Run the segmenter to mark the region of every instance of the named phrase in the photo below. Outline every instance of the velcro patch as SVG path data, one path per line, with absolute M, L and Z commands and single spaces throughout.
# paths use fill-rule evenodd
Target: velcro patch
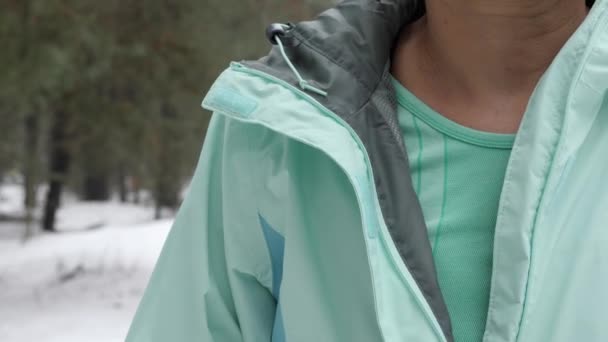
M 256 100 L 242 95 L 230 88 L 218 86 L 220 87 L 212 87 L 212 88 L 203 101 L 202 106 L 210 110 L 224 112 L 224 113 L 244 117 L 249 117 L 254 112 L 257 107 L 258 103 Z

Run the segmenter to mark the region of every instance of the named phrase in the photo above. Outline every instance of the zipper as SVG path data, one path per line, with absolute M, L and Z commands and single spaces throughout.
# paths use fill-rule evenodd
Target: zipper
M 374 178 L 370 160 L 363 143 L 359 137 L 349 124 L 336 114 L 324 106 L 308 94 L 287 82 L 269 74 L 255 69 L 250 68 L 238 62 L 231 62 L 229 67 L 233 70 L 256 76 L 264 79 L 272 83 L 278 84 L 288 89 L 337 122 L 348 131 L 363 154 L 369 179 L 373 180 Z M 417 285 L 408 280 L 402 272 L 398 270 L 402 279 L 407 285 L 413 296 L 433 328 L 440 341 L 447 342 L 446 338 L 437 320 L 425 300 L 416 294 Z M 391 236 L 381 214 L 381 210 L 376 194 L 376 187 L 374 181 L 369 181 L 371 188 L 377 222 L 381 231 L 380 235 L 383 243 L 387 246 L 391 246 L 395 248 L 391 238 L 388 242 L 386 237 Z M 365 220 L 361 197 L 356 185 L 359 181 L 353 178 L 338 162 L 326 153 L 312 145 L 312 147 L 324 153 L 338 165 L 347 176 L 356 195 L 361 215 L 362 224 L 365 225 Z M 372 276 L 372 283 L 373 297 L 376 304 L 378 303 L 376 289 L 374 283 L 374 272 L 372 267 L 369 253 L 366 253 L 369 269 Z M 307 145 L 311 145 L 310 144 L 295 137 L 289 137 Z M 365 241 L 367 251 L 371 250 L 366 236 Z M 382 325 L 378 319 L 379 330 L 383 334 Z M 364 232 L 367 236 L 372 237 L 370 231 Z M 394 256 L 392 255 L 391 261 L 395 263 Z M 251 120 L 239 119 L 242 121 L 253 121 Z M 404 264 L 399 257 L 399 263 Z M 388 254 L 394 254 L 390 250 Z M 407 265 L 403 266 L 407 269 Z

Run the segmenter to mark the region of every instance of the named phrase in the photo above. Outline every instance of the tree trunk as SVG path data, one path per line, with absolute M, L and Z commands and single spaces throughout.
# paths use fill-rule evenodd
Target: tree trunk
M 39 168 L 38 157 L 39 117 L 36 113 L 31 113 L 25 117 L 24 124 L 24 144 L 25 148 L 24 153 L 24 168 L 23 172 L 24 178 L 24 203 L 26 218 L 26 222 L 23 240 L 27 240 L 34 235 L 34 227 L 32 223 L 33 219 L 33 211 L 37 203 L 36 192 L 38 177 L 38 166 Z
M 24 205 L 26 218 L 23 240 L 26 241 L 34 235 L 33 215 L 33 211 L 37 204 L 36 191 L 38 179 L 38 169 L 39 165 L 38 160 L 39 128 L 40 118 L 38 112 L 32 112 L 27 114 L 24 120 L 24 168 L 23 172 L 24 180 Z M 21 45 L 19 51 L 19 56 L 20 60 L 26 60 L 29 53 L 30 41 L 30 1 L 22 1 L 21 16 L 22 34 Z
M 55 112 L 55 117 L 51 127 L 50 138 L 49 173 L 49 187 L 47 193 L 42 226 L 43 230 L 48 231 L 55 231 L 55 223 L 56 213 L 60 205 L 61 194 L 66 177 L 69 169 L 70 159 L 67 143 L 67 130 L 68 120 L 66 111 L 62 109 Z
M 162 210 L 161 212 L 162 207 L 159 202 L 160 201 L 155 201 L 155 210 L 154 219 L 156 220 L 160 220 L 162 217 Z
M 63 185 L 63 181 L 55 180 L 51 180 L 49 183 L 49 188 L 47 192 L 46 202 L 44 210 L 43 225 L 43 230 L 48 231 L 54 231 L 56 230 L 55 226 L 56 214 L 58 208 L 60 204 L 60 198 L 62 190 Z
M 87 175 L 84 180 L 83 193 L 83 200 L 88 201 L 105 201 L 109 199 L 110 195 L 108 180 L 108 177 L 104 175 Z
M 132 202 L 135 204 L 140 204 L 141 200 L 141 193 L 140 178 L 136 175 L 131 177 L 131 183 L 132 187 L 131 190 L 133 194 Z
M 127 180 L 124 163 L 123 165 L 122 162 L 118 167 L 118 182 L 119 198 L 121 203 L 126 203 L 127 201 L 128 190 L 127 187 Z
M 154 194 L 156 205 L 156 211 L 155 218 L 159 219 L 161 215 L 161 207 L 175 208 L 178 204 L 179 184 L 179 179 L 176 168 L 177 166 L 176 159 L 178 156 L 179 152 L 174 144 L 178 140 L 177 135 L 178 133 L 174 127 L 174 123 L 177 119 L 177 115 L 175 107 L 166 100 L 161 105 L 161 110 L 162 124 L 160 128 L 161 142 L 159 147 L 155 179 L 155 187 Z
M 120 203 L 127 203 L 127 178 L 125 175 L 124 168 L 123 170 L 122 165 L 119 169 L 118 174 L 118 196 L 120 199 Z

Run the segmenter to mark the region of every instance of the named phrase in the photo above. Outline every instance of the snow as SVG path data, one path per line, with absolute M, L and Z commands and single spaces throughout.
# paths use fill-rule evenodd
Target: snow
M 94 229 L 99 227 L 119 224 L 125 226 L 140 223 L 146 221 L 150 221 L 153 217 L 153 212 L 148 208 L 132 204 L 124 204 L 113 202 L 74 202 L 59 211 L 56 224 L 59 231 L 79 231 L 85 229 Z
M 172 219 L 152 221 L 153 213 L 151 208 L 112 202 L 87 202 L 67 201 L 58 213 L 60 233 L 39 235 L 24 244 L 16 233 L 2 234 L 2 230 L 15 231 L 23 228 L 20 222 L 0 223 L 0 342 L 29 342 L 33 341 L 62 342 L 112 342 L 123 341 L 134 313 L 171 225 Z M 19 191 L 3 191 L 2 210 L 6 209 L 18 212 Z
M 4 216 L 9 217 L 13 217 L 20 216 L 24 215 L 23 207 L 22 203 L 24 202 L 24 194 L 21 187 L 14 184 L 9 185 L 4 185 L 0 187 L 0 217 Z
M 154 214 L 153 209 L 150 205 L 145 206 L 128 203 L 120 203 L 116 200 L 101 202 L 91 201 L 81 202 L 73 195 L 65 192 L 62 196 L 62 208 L 58 211 L 56 221 L 56 230 L 61 231 L 79 231 L 89 229 L 94 229 L 99 227 L 118 224 L 122 225 L 135 224 L 152 219 Z M 22 184 L 2 184 L 0 188 L 0 218 L 24 219 L 25 215 L 23 204 L 24 200 Z M 43 203 L 46 187 L 41 186 L 37 190 L 36 196 L 38 203 Z M 40 219 L 43 210 L 39 207 L 34 209 L 33 216 Z M 168 216 L 172 214 L 170 210 L 162 210 L 162 216 Z M 150 203 L 146 195 L 144 195 L 145 202 Z

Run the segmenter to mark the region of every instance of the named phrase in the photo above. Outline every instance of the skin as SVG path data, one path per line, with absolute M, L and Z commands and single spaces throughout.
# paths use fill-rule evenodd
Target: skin
M 421 19 L 403 29 L 396 44 L 393 55 L 392 73 L 401 83 L 423 101 L 438 112 L 459 124 L 483 131 L 502 133 L 516 133 L 530 97 L 539 80 L 559 51 L 585 18 L 587 10 L 583 0 L 426 0 L 427 12 Z

